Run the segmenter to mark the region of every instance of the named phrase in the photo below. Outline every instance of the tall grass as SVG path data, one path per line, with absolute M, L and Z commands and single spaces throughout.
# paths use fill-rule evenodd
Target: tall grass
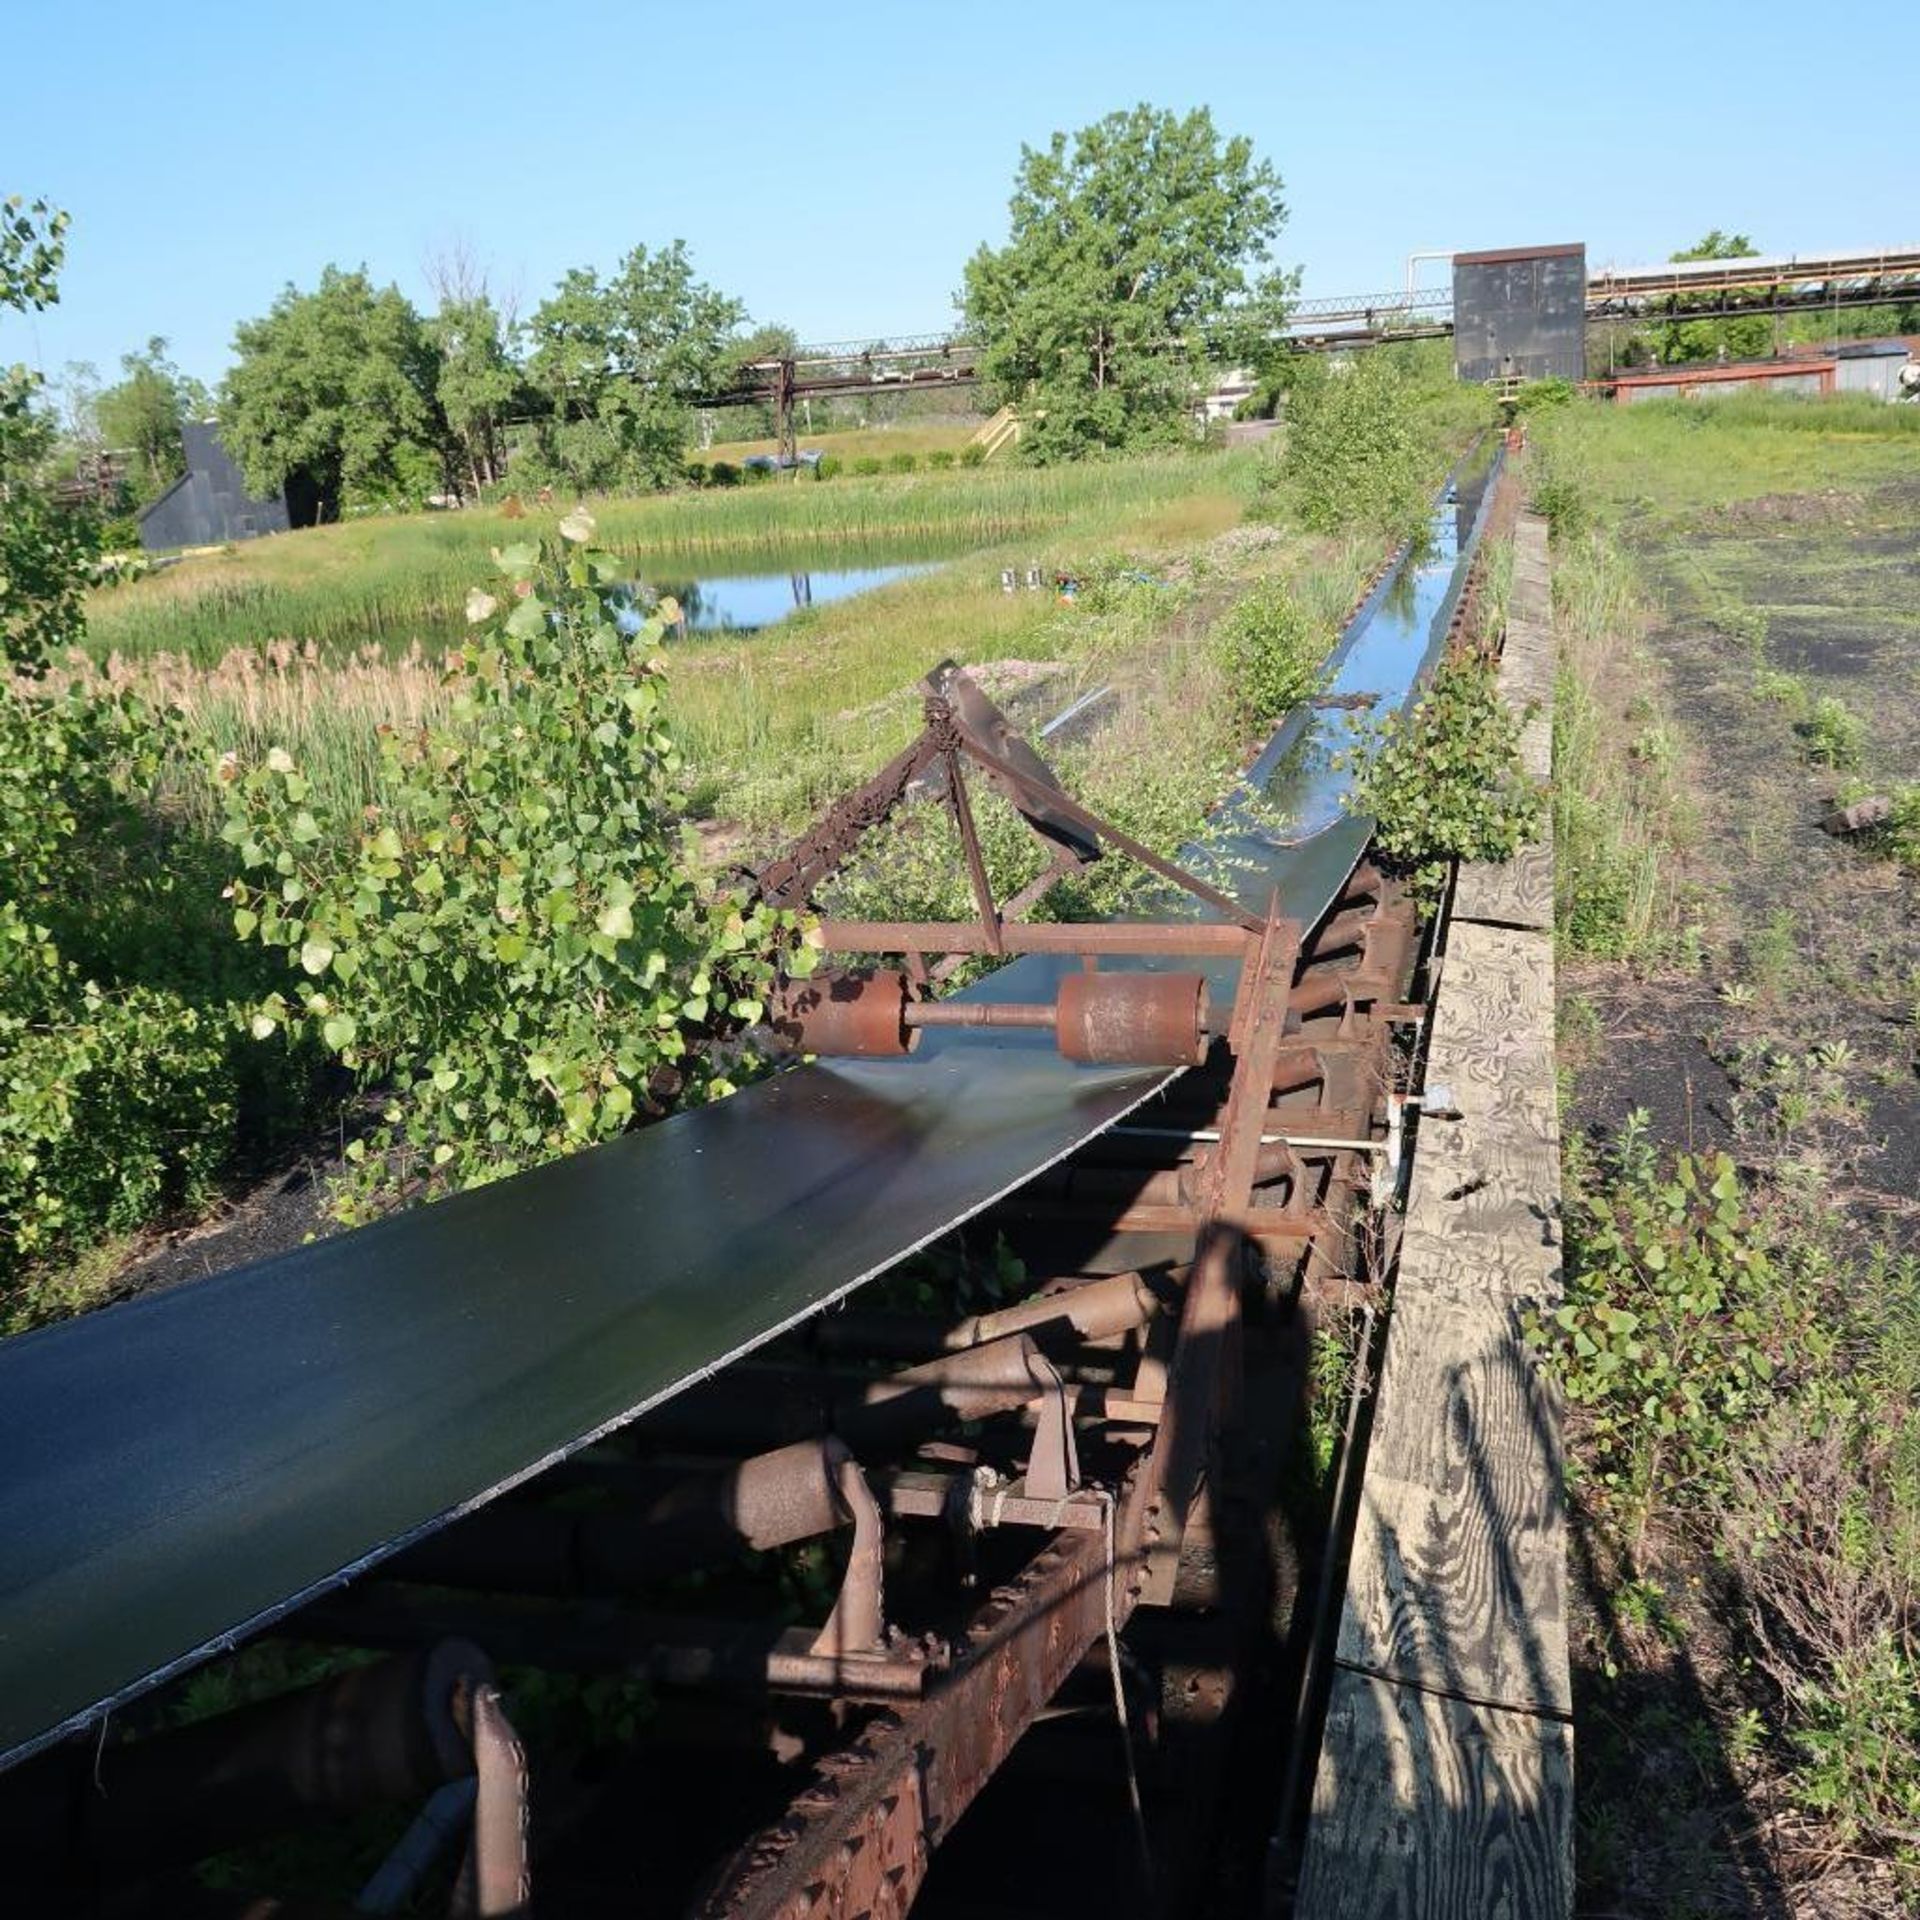
M 1818 467 L 1822 486 L 1864 488 L 1914 473 L 1920 462 L 1920 408 L 1892 406 L 1854 394 L 1818 399 L 1755 395 L 1719 400 L 1671 400 L 1624 406 L 1585 401 L 1535 416 L 1531 432 L 1548 470 L 1583 491 L 1591 506 L 1609 515 L 1628 506 L 1664 513 L 1688 513 L 1772 494 L 1806 491 L 1808 469 Z
M 1590 528 L 1555 544 L 1553 594 L 1558 661 L 1553 718 L 1553 814 L 1556 860 L 1556 922 L 1562 946 L 1571 954 L 1610 959 L 1656 954 L 1672 923 L 1675 887 L 1672 854 L 1690 831 L 1690 811 L 1681 790 L 1662 684 L 1642 641 L 1649 618 L 1630 563 L 1609 534 Z
M 1197 453 L 1051 469 L 992 468 L 897 478 L 776 481 L 730 491 L 698 491 L 594 503 L 601 543 L 633 557 L 637 572 L 684 573 L 686 562 L 863 561 L 953 554 L 1020 536 L 1035 536 L 1088 517 L 1117 518 L 1248 483 L 1248 455 Z M 161 573 L 94 596 L 89 606 L 90 646 L 97 656 L 161 653 L 213 665 L 237 648 L 290 640 L 330 649 L 446 643 L 458 637 L 467 589 L 491 576 L 490 547 L 550 531 L 558 509 L 509 520 L 493 508 L 456 514 L 380 517 L 284 535 L 186 561 Z
M 441 717 L 447 706 L 445 662 L 416 646 L 394 656 L 371 644 L 345 657 L 328 658 L 315 643 L 276 642 L 264 649 L 238 648 L 210 668 L 167 653 L 97 662 L 76 651 L 55 671 L 58 677 L 99 691 L 129 689 L 177 716 L 182 745 L 163 782 L 170 803 L 202 826 L 216 826 L 218 812 L 210 777 L 217 759 L 228 751 L 255 760 L 277 745 L 291 749 L 313 784 L 315 800 L 335 817 L 350 818 L 377 796 L 381 781 L 380 728 L 416 726 Z

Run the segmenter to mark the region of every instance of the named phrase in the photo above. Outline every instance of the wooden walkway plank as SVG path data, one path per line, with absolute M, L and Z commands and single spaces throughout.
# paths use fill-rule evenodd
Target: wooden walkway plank
M 1422 1111 L 1302 1869 L 1293 1911 L 1299 1920 L 1566 1920 L 1572 1911 L 1572 1752 L 1560 1403 L 1523 1334 L 1525 1312 L 1557 1306 L 1562 1288 L 1558 1114 L 1554 1044 L 1553 849 L 1550 831 L 1511 864 L 1465 866 L 1458 877 L 1429 1038 Z M 1549 777 L 1554 660 L 1544 522 L 1524 514 L 1515 533 L 1515 571 L 1501 681 L 1503 696 L 1523 714 L 1522 759 L 1534 779 Z
M 1490 1302 L 1419 1298 L 1397 1304 L 1377 1403 L 1376 1420 L 1356 1529 L 1337 1657 L 1351 1667 L 1432 1690 L 1562 1715 L 1569 1713 L 1559 1401 L 1523 1338 L 1517 1310 Z
M 1453 907 L 1456 920 L 1542 931 L 1552 930 L 1554 911 L 1554 870 L 1551 821 L 1546 819 L 1539 838 L 1506 862 L 1473 862 L 1460 866 Z
M 1572 1733 L 1564 1722 L 1468 1704 L 1343 1671 L 1336 1676 L 1296 1911 L 1319 1920 L 1550 1920 L 1571 1912 L 1573 1806 Z
M 1560 1262 L 1558 1109 L 1553 1042 L 1552 939 L 1544 933 L 1455 923 L 1449 934 L 1427 1068 L 1429 1094 L 1445 1086 L 1460 1117 L 1424 1114 L 1418 1135 L 1401 1256 L 1402 1286 L 1411 1272 L 1429 1293 L 1557 1302 Z

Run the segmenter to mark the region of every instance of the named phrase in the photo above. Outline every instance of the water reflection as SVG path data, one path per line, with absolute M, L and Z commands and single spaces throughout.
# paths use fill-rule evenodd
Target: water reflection
M 681 609 L 685 632 L 703 634 L 752 632 L 776 624 L 798 610 L 831 603 L 930 570 L 938 561 L 910 561 L 883 565 L 714 575 L 703 578 L 677 578 L 649 573 L 644 582 L 627 589 L 618 617 L 623 630 L 634 631 L 659 598 L 672 597 Z
M 1433 513 L 1426 535 L 1385 580 L 1345 631 L 1332 657 L 1332 674 L 1323 698 L 1289 715 L 1255 762 L 1234 797 L 1217 812 L 1197 866 L 1229 891 L 1244 894 L 1250 874 L 1277 878 L 1276 854 L 1290 872 L 1316 864 L 1311 848 L 1325 844 L 1330 872 L 1365 839 L 1365 823 L 1349 820 L 1342 803 L 1351 781 L 1351 758 L 1383 719 L 1406 704 L 1445 644 L 1449 599 L 1459 555 L 1471 542 L 1493 469 L 1484 455 L 1463 469 Z M 1349 850 L 1346 836 L 1327 833 L 1344 820 L 1358 838 Z

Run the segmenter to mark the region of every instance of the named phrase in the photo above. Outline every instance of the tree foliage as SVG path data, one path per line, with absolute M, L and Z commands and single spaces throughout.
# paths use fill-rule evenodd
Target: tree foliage
M 1442 890 L 1451 861 L 1507 861 L 1529 843 L 1539 831 L 1544 809 L 1542 790 L 1524 772 L 1519 753 L 1520 718 L 1500 695 L 1494 663 L 1475 653 L 1459 653 L 1446 658 L 1410 710 L 1388 716 L 1354 774 L 1349 803 L 1354 811 L 1376 816 L 1376 845 L 1390 868 L 1408 874 L 1414 894 L 1430 901 Z
M 168 738 L 163 724 L 128 693 L 106 698 L 50 686 L 44 675 L 51 653 L 81 638 L 83 573 L 90 545 L 80 524 L 49 497 L 41 475 L 54 424 L 37 405 L 38 378 L 17 367 L 0 378 L 0 1331 L 24 1323 L 34 1306 L 14 1288 L 21 1269 L 99 1231 L 130 1227 L 205 1183 L 229 1147 L 233 1106 L 230 1027 L 217 996 L 181 991 L 181 955 L 169 946 L 167 909 L 179 899 L 179 865 L 144 804 Z M 56 299 L 66 216 L 13 200 L 0 213 L 0 306 L 39 309 Z
M 1010 238 L 1000 249 L 983 246 L 966 265 L 962 298 L 968 324 L 984 342 L 983 369 L 995 389 L 1030 416 L 1022 452 L 1044 460 L 1180 437 L 1207 366 L 1243 359 L 1276 330 L 1293 280 L 1267 264 L 1285 216 L 1280 179 L 1243 138 L 1222 138 L 1205 108 L 1182 117 L 1142 105 L 1022 153 L 1010 206 Z
M 509 332 L 490 296 L 483 290 L 444 298 L 428 330 L 438 357 L 435 394 L 470 483 L 476 489 L 499 478 L 504 469 L 503 424 L 520 401 L 525 380 L 513 357 Z
M 1419 412 L 1420 395 L 1412 377 L 1387 353 L 1377 349 L 1358 356 L 1350 366 L 1330 369 L 1320 359 L 1298 369 L 1288 400 L 1285 449 L 1277 480 L 1303 524 L 1314 531 L 1383 533 L 1395 538 L 1411 537 L 1424 525 L 1438 462 L 1423 433 Z
M 385 1091 L 380 1127 L 350 1151 L 357 1171 L 339 1196 L 347 1217 L 360 1217 L 398 1196 L 477 1184 L 622 1131 L 641 1110 L 730 1091 L 720 1060 L 703 1042 L 756 1018 L 790 919 L 708 898 L 678 843 L 671 800 L 680 761 L 663 709 L 662 618 L 632 630 L 618 562 L 584 547 L 592 522 L 577 512 L 560 526 L 573 549 L 545 558 L 529 543 L 497 554 L 502 588 L 469 597 L 475 630 L 453 673 L 447 722 L 381 738 L 385 798 L 363 817 L 329 819 L 293 758 L 276 748 L 255 764 L 226 763 L 227 838 L 243 871 L 232 892 L 236 933 L 283 955 L 289 982 L 254 1008 L 255 1032 L 302 1028 Z
M 287 286 L 266 317 L 240 324 L 235 333 L 236 362 L 221 388 L 219 418 L 224 442 L 257 492 L 272 493 L 296 482 L 310 489 L 324 518 L 348 504 L 416 503 L 438 483 L 446 434 L 438 394 L 438 359 L 421 316 L 395 287 L 376 288 L 365 273 L 328 266 L 311 293 Z
M 169 342 L 155 335 L 144 350 L 121 357 L 122 381 L 98 394 L 92 403 L 98 434 L 107 447 L 132 453 L 136 459 L 133 486 L 137 500 L 152 500 L 185 470 L 181 430 L 187 421 L 206 417 L 211 402 L 202 384 L 184 375 L 169 357 Z
M 1693 363 L 1724 358 L 1738 360 L 1762 357 L 1771 350 L 1773 322 L 1766 314 L 1746 314 L 1727 317 L 1669 321 L 1656 328 L 1655 349 L 1661 363 Z M 1670 255 L 1674 263 L 1729 260 L 1755 256 L 1758 250 L 1747 235 L 1713 228 L 1692 246 Z M 1717 293 L 1680 297 L 1679 305 L 1715 303 L 1722 297 Z
M 741 303 L 697 279 L 684 241 L 653 251 L 639 245 L 604 283 L 592 268 L 571 269 L 529 322 L 528 378 L 551 412 L 543 450 L 554 465 L 578 486 L 666 485 L 682 476 L 694 402 L 724 386 L 737 363 L 735 332 L 746 315 Z

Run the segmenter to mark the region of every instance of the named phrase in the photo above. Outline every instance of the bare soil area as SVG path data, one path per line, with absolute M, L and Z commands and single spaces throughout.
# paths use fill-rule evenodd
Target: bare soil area
M 1865 726 L 1860 773 L 1875 788 L 1920 776 L 1920 486 L 1871 493 L 1794 496 L 1721 509 L 1647 541 L 1640 559 L 1662 609 L 1650 646 L 1663 674 L 1697 822 L 1683 890 L 1682 965 L 1567 966 L 1562 979 L 1563 1039 L 1573 1078 L 1568 1133 L 1602 1148 L 1638 1108 L 1661 1143 L 1729 1152 L 1749 1171 L 1858 1227 L 1860 1241 L 1920 1252 L 1920 884 L 1890 861 L 1821 829 L 1839 775 L 1809 761 L 1791 714 L 1756 691 L 1761 670 L 1799 675 L 1811 696 L 1843 699 Z M 1733 1914 L 1807 1920 L 1894 1913 L 1883 1878 L 1787 1803 L 1774 1735 L 1776 1702 L 1758 1676 L 1742 1602 L 1725 1571 L 1678 1530 L 1639 1541 L 1630 1566 L 1579 1523 L 1576 1503 L 1573 1646 L 1579 1747 L 1581 1914 L 1683 1920 Z

